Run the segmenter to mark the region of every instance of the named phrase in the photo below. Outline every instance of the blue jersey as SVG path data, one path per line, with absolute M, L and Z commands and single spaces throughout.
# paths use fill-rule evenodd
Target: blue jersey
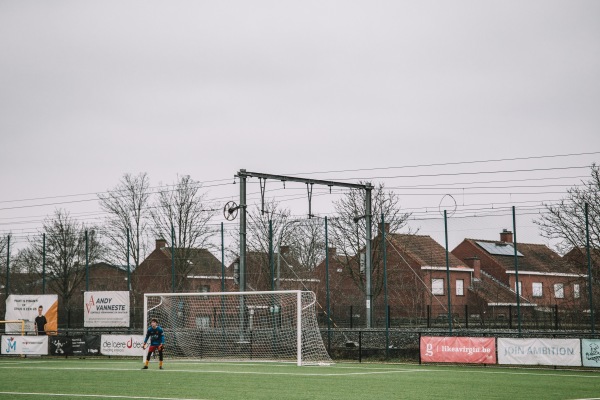
M 150 345 L 153 346 L 157 346 L 161 344 L 164 344 L 164 332 L 162 328 L 163 327 L 158 326 L 154 328 L 150 326 L 147 331 L 146 336 L 144 340 L 144 343 L 146 343 L 150 337 Z

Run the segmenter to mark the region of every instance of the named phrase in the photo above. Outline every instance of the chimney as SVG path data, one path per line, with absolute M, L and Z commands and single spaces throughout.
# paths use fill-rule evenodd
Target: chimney
M 390 234 L 390 224 L 388 223 L 384 223 L 384 230 L 382 230 L 381 223 L 380 221 L 378 224 L 378 234 L 382 234 L 382 232 L 385 232 L 386 236 Z
M 480 259 L 476 256 L 472 256 L 474 257 L 469 257 L 464 260 L 468 267 L 475 269 L 474 270 L 473 275 L 474 279 L 481 280 L 481 272 Z
M 331 257 L 335 257 L 336 255 L 336 248 L 334 247 L 329 247 L 327 251 L 328 253 L 328 255 L 331 259 Z
M 165 239 L 156 239 L 156 250 L 158 250 L 162 248 L 166 247 L 167 243 Z
M 512 232 L 507 230 L 508 229 L 503 229 L 503 230 L 500 234 L 500 241 L 507 243 L 512 243 L 513 241 L 513 234 Z

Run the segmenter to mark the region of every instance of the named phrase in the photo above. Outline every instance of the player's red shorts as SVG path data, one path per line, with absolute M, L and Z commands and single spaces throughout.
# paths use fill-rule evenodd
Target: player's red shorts
M 151 345 L 148 349 L 148 353 L 151 353 L 155 351 L 158 351 L 158 347 L 160 346 L 157 345 Z

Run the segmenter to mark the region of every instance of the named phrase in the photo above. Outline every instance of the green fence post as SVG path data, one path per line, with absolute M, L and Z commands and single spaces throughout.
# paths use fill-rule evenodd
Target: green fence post
M 269 264 L 271 276 L 271 290 L 274 291 L 275 289 L 275 270 L 274 265 L 273 242 L 273 230 L 272 221 L 273 220 L 269 219 L 269 233 L 268 231 L 269 237 Z M 281 250 L 281 246 L 279 246 L 279 250 Z
M 452 316 L 451 293 L 451 287 L 450 278 L 449 261 L 448 238 L 447 216 L 447 212 L 448 211 L 444 210 L 444 218 L 445 240 L 445 257 L 446 265 L 447 287 L 448 309 L 448 319 L 449 333 L 452 334 Z
M 325 264 L 325 270 L 326 292 L 326 317 L 327 321 L 328 341 L 328 351 L 331 352 L 331 325 L 330 302 L 329 274 L 329 257 L 328 234 L 328 219 L 325 215 L 325 247 L 326 251 Z
M 593 296 L 592 285 L 593 281 L 592 276 L 591 260 L 590 247 L 589 224 L 589 210 L 588 203 L 585 203 L 585 211 L 586 233 L 586 251 L 587 255 L 588 275 L 588 292 L 590 308 L 590 313 L 591 331 L 593 335 L 595 332 L 595 321 L 593 303 Z
M 46 236 L 44 232 L 42 237 L 43 241 L 42 246 L 42 294 L 45 294 L 46 282 Z
M 175 256 L 174 251 L 175 233 L 174 226 L 172 226 L 171 235 L 171 271 L 172 289 L 172 293 L 176 292 L 175 291 Z
M 225 273 L 224 254 L 225 251 L 224 246 L 224 225 L 222 221 L 221 224 L 221 274 L 221 291 L 224 292 L 225 290 Z
M 85 255 L 86 275 L 86 291 L 89 291 L 89 257 L 88 255 L 89 251 L 88 232 L 86 229 L 85 234 Z
M 11 235 L 7 235 L 7 261 L 6 266 L 7 264 L 6 271 L 6 299 L 8 298 L 10 291 L 10 243 Z
M 517 306 L 518 326 L 518 330 L 519 336 L 520 338 L 522 334 L 520 302 L 520 291 L 519 287 L 518 266 L 517 236 L 516 221 L 516 217 L 515 206 L 512 206 L 513 231 L 514 233 L 513 238 L 514 256 L 515 278 L 515 287 Z
M 383 263 L 383 274 L 384 296 L 385 309 L 386 315 L 385 314 L 386 337 L 386 358 L 389 358 L 389 317 L 388 291 L 387 282 L 387 264 L 386 243 L 386 239 L 385 232 L 386 234 L 384 215 L 382 212 L 381 217 L 381 233 L 382 241 Z

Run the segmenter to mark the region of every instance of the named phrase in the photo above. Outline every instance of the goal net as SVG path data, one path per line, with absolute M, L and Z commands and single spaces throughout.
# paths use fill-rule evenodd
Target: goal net
M 144 294 L 144 312 L 145 320 L 149 326 L 151 318 L 156 318 L 165 333 L 165 354 L 170 357 L 240 361 L 276 361 L 295 362 L 299 365 L 331 364 L 332 361 L 325 348 L 318 326 L 316 316 L 316 297 L 313 292 L 299 291 L 272 291 L 268 292 L 229 292 Z

